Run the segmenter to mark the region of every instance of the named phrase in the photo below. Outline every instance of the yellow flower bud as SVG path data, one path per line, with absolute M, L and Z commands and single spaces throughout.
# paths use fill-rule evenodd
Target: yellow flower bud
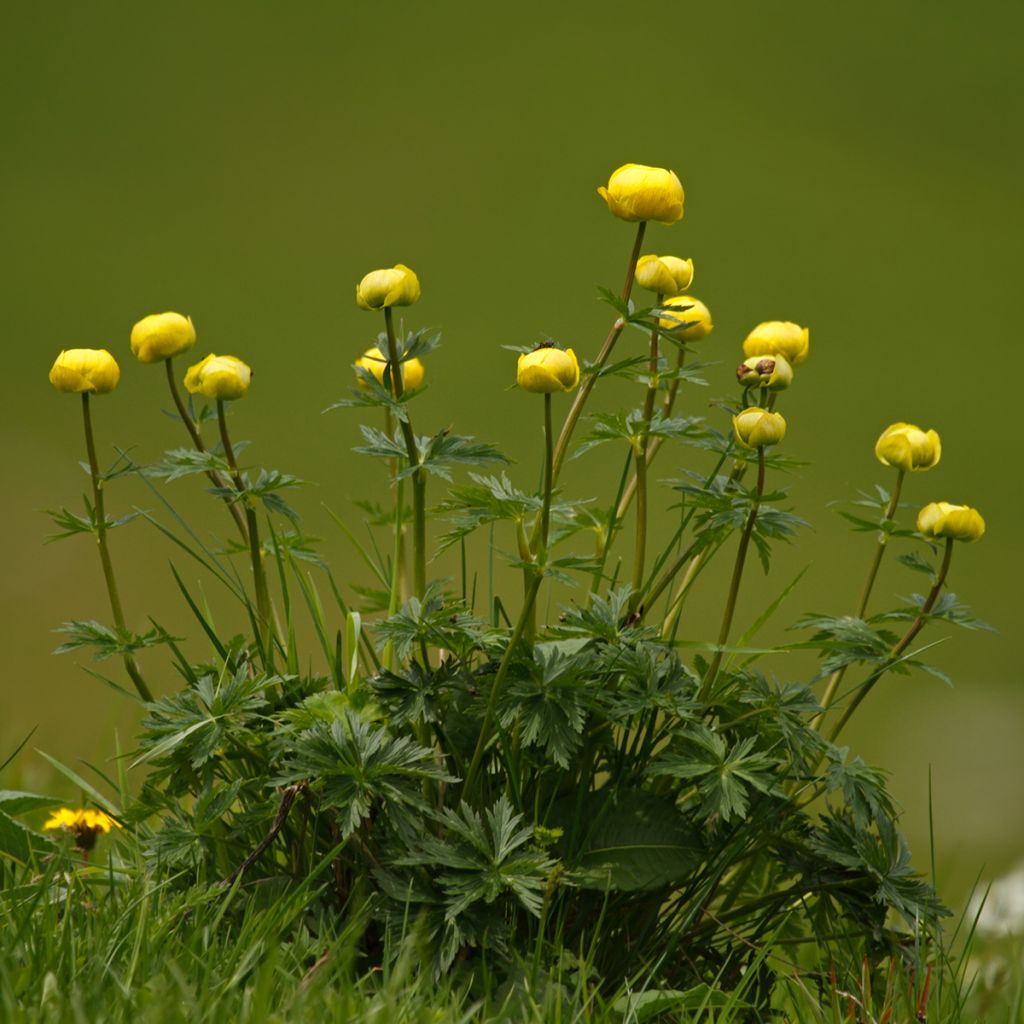
M 939 436 L 935 430 L 924 431 L 914 425 L 900 422 L 890 425 L 880 436 L 875 447 L 875 454 L 880 462 L 907 472 L 922 471 L 932 468 L 939 462 L 941 455 L 941 444 Z
M 694 270 L 692 259 L 683 259 L 673 256 L 658 256 L 649 254 L 640 257 L 636 265 L 635 280 L 639 286 L 663 295 L 675 295 L 685 292 L 690 286 L 693 280 Z
M 368 371 L 376 378 L 379 383 L 383 384 L 384 376 L 387 360 L 379 348 L 375 346 L 366 351 L 356 362 L 355 366 Z M 404 389 L 413 389 L 419 386 L 424 376 L 424 370 L 422 362 L 416 357 L 402 361 L 403 385 Z
M 678 295 L 666 300 L 661 307 L 662 314 L 658 322 L 660 328 L 681 340 L 699 340 L 707 336 L 713 329 L 711 314 L 705 304 L 690 296 Z
M 110 392 L 117 386 L 120 378 L 120 368 L 110 352 L 104 349 L 72 349 L 62 351 L 54 363 L 49 373 L 50 383 L 59 391 L 67 393 L 78 393 L 89 392 L 99 394 Z
M 985 532 L 985 521 L 975 508 L 967 506 L 955 505 L 945 502 L 934 502 L 923 507 L 917 517 L 917 530 L 927 538 L 938 538 L 943 537 L 969 542 L 979 539 Z
M 780 355 L 774 356 L 750 357 L 738 366 L 736 373 L 738 382 L 745 388 L 760 386 L 774 391 L 783 390 L 789 387 L 793 378 L 793 371 L 788 362 Z
M 144 317 L 133 326 L 130 339 L 130 346 L 133 354 L 143 363 L 151 363 L 163 360 L 185 352 L 192 348 L 196 341 L 196 333 L 190 318 L 175 312 L 165 312 Z
M 794 367 L 804 362 L 809 354 L 809 329 L 792 322 L 770 321 L 757 325 L 750 333 L 743 343 L 743 350 L 745 357 L 759 356 L 782 355 Z
M 578 385 L 580 376 L 579 364 L 572 349 L 563 350 L 550 346 L 545 346 L 528 353 L 520 354 L 517 365 L 517 385 L 527 391 L 538 393 L 567 392 L 572 390 Z
M 597 191 L 605 200 L 609 209 L 617 218 L 633 222 L 651 220 L 670 225 L 681 219 L 684 211 L 684 194 L 681 182 L 672 170 L 636 164 L 626 164 L 614 171 L 610 178 L 607 187 L 599 187 Z
M 184 379 L 185 388 L 192 394 L 200 394 L 211 400 L 231 400 L 243 397 L 247 394 L 251 382 L 252 372 L 249 366 L 238 358 L 229 355 L 221 356 L 210 354 L 199 363 L 189 368 Z
M 399 264 L 391 268 L 376 270 L 364 276 L 356 288 L 356 303 L 362 309 L 371 310 L 398 305 L 411 305 L 420 298 L 421 290 L 419 281 L 415 273 L 409 267 Z
M 751 407 L 743 410 L 733 418 L 734 433 L 737 441 L 743 447 L 751 449 L 778 444 L 783 440 L 786 430 L 786 422 L 782 415 L 757 407 Z

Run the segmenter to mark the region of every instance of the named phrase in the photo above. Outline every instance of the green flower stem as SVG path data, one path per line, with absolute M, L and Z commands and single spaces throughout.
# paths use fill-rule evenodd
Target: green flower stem
M 875 580 L 890 536 L 884 528 L 880 530 L 873 558 L 861 596 L 856 616 L 862 619 L 866 611 Z M 832 673 L 823 695 L 821 703 L 822 710 L 811 723 L 811 728 L 817 731 L 834 699 L 848 666 L 843 666 Z M 896 482 L 891 498 L 884 515 L 883 523 L 891 522 L 895 516 L 905 475 L 904 470 L 900 469 L 897 474 Z
M 554 473 L 553 462 L 554 458 L 551 395 L 546 392 L 544 413 L 545 431 L 544 492 L 541 514 L 538 520 L 540 531 L 539 564 L 534 566 L 520 615 L 493 681 L 483 721 L 473 755 L 466 773 L 463 788 L 463 800 L 473 793 L 472 788 L 491 735 L 500 694 L 516 649 L 535 621 L 534 612 L 537 597 L 543 577 L 543 566 L 547 556 Z
M 948 574 L 954 543 L 953 538 L 947 538 L 943 560 L 934 584 L 929 593 L 919 613 L 905 634 L 891 650 L 888 662 L 871 675 L 858 689 L 830 734 L 830 742 L 834 743 L 846 724 L 877 682 L 899 659 L 920 632 L 938 599 Z
M 122 606 L 107 542 L 107 534 L 103 482 L 99 469 L 92 424 L 89 392 L 82 392 L 82 400 L 84 431 L 92 485 L 96 540 L 114 622 L 120 633 L 127 633 Z M 126 670 L 141 698 L 148 703 L 153 697 L 132 655 L 127 652 L 123 658 Z
M 600 350 L 591 372 L 578 390 L 564 422 L 554 451 L 553 478 L 557 478 L 565 458 L 572 435 L 590 394 L 595 386 L 601 369 L 605 366 L 617 340 L 624 329 L 625 323 L 621 317 L 615 321 Z M 637 261 L 638 261 L 646 227 L 646 221 L 640 221 L 637 226 L 637 231 L 633 248 L 628 266 L 621 296 L 622 302 L 628 302 L 632 291 Z
M 623 519 L 636 493 L 638 484 L 637 476 L 635 474 L 629 482 L 618 503 L 616 518 L 618 522 Z M 662 415 L 666 420 L 671 416 L 678 393 L 681 380 L 677 377 L 671 381 L 662 406 Z M 650 439 L 647 446 L 646 467 L 650 467 L 664 443 L 664 437 Z M 683 368 L 686 354 L 685 346 L 679 345 L 676 368 L 677 372 Z M 662 299 L 659 295 L 659 304 Z
M 650 334 L 649 377 L 644 403 L 640 437 L 635 450 L 635 472 L 637 508 L 632 585 L 628 609 L 631 613 L 637 611 L 642 595 L 646 550 L 648 507 L 647 480 L 649 432 L 658 390 L 659 346 L 659 333 L 656 327 Z M 661 306 L 664 296 L 657 294 L 657 306 Z
M 202 452 L 207 451 L 197 426 L 182 398 L 174 376 L 172 364 L 173 356 L 164 360 L 168 385 L 177 411 L 190 436 L 197 451 Z M 246 525 L 241 512 L 230 496 L 225 494 L 223 499 L 238 529 L 244 543 L 248 544 L 248 535 Z M 218 472 L 210 470 L 206 475 L 212 484 L 219 489 L 224 490 L 228 487 Z
M 400 423 L 410 465 L 414 470 L 412 475 L 413 489 L 413 525 L 414 589 L 415 596 L 423 598 L 426 588 L 426 510 L 425 506 L 426 486 L 425 472 L 421 467 L 419 454 L 413 429 L 407 415 Z M 389 348 L 387 355 L 389 364 L 385 369 L 385 378 L 389 367 L 392 386 L 396 399 L 400 400 L 404 392 L 403 372 L 401 362 L 393 357 L 397 355 L 397 344 L 394 329 L 392 308 L 388 306 L 383 308 Z
M 727 642 L 734 614 L 746 556 L 759 508 L 760 500 L 764 492 L 765 470 L 765 461 L 764 446 L 758 446 L 758 472 L 755 496 L 740 539 L 718 641 L 718 647 L 702 683 L 698 699 L 702 702 L 706 701 L 710 694 L 723 658 L 722 648 Z
M 271 634 L 272 625 L 269 592 L 263 564 L 262 551 L 256 513 L 249 501 L 245 484 L 237 464 L 227 426 L 224 400 L 218 399 L 216 403 L 218 424 L 225 458 L 230 468 L 238 501 L 244 502 L 251 563 L 253 572 L 259 630 L 260 634 L 259 641 L 264 651 L 265 657 L 269 661 L 273 638 Z

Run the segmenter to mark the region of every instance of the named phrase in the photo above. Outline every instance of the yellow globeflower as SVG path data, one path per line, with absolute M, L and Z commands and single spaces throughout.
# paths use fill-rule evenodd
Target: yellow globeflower
M 674 172 L 668 169 L 635 164 L 625 164 L 611 174 L 607 187 L 599 187 L 597 191 L 605 200 L 609 209 L 616 217 L 632 222 L 652 220 L 668 225 L 673 224 L 682 218 L 684 210 L 684 194 L 682 185 Z
M 941 455 L 941 444 L 939 436 L 935 430 L 924 431 L 915 425 L 899 422 L 888 426 L 876 442 L 875 453 L 880 462 L 907 472 L 922 471 L 932 468 L 939 462 Z
M 972 507 L 952 504 L 945 502 L 934 502 L 923 507 L 917 517 L 917 527 L 920 533 L 929 538 L 944 537 L 969 542 L 979 539 L 985 532 L 985 522 L 981 515 Z
M 109 833 L 113 827 L 121 828 L 120 824 L 113 818 L 101 811 L 82 809 L 61 808 L 51 814 L 50 818 L 43 825 L 44 830 L 60 830 L 74 834 L 76 846 L 85 853 L 91 850 L 99 833 Z
M 185 388 L 192 394 L 200 394 L 211 400 L 231 400 L 244 397 L 248 391 L 252 376 L 251 368 L 238 358 L 229 355 L 223 356 L 209 354 L 205 359 L 189 368 L 184 379 Z
M 361 309 L 371 310 L 398 305 L 411 305 L 420 298 L 421 290 L 419 281 L 415 273 L 409 267 L 399 264 L 391 268 L 375 270 L 364 276 L 356 287 L 356 303 Z
M 744 356 L 761 356 L 782 355 L 794 367 L 804 362 L 809 354 L 809 329 L 789 321 L 768 321 L 758 325 L 752 330 L 743 343 Z
M 80 393 L 89 392 L 99 394 L 111 392 L 117 385 L 120 378 L 120 370 L 116 361 L 109 351 L 102 349 L 73 349 L 62 351 L 54 363 L 49 373 L 50 383 L 59 391 L 67 393 Z
M 134 355 L 143 363 L 151 363 L 167 359 L 190 350 L 196 342 L 196 333 L 190 317 L 174 312 L 147 315 L 133 326 L 130 338 L 130 346 Z
M 782 415 L 757 407 L 751 407 L 743 410 L 733 418 L 734 433 L 737 441 L 743 447 L 751 449 L 778 444 L 783 440 L 786 430 L 786 422 Z
M 374 346 L 369 349 L 356 361 L 355 366 L 368 371 L 374 376 L 379 383 L 383 384 L 384 374 L 387 363 L 387 359 L 378 347 Z M 421 384 L 424 374 L 424 368 L 422 362 L 416 357 L 402 361 L 403 385 L 405 389 L 414 389 Z M 362 384 L 362 378 L 358 378 Z
M 694 274 L 693 260 L 670 256 L 658 256 L 649 254 L 641 256 L 637 263 L 635 274 L 636 283 L 643 288 L 664 295 L 675 295 L 685 292 L 691 285 Z
M 517 366 L 517 385 L 527 391 L 538 393 L 567 392 L 572 390 L 578 385 L 580 376 L 579 364 L 572 349 L 563 350 L 550 346 L 546 346 L 519 355 Z
M 713 325 L 710 311 L 704 303 L 690 296 L 678 295 L 666 300 L 661 307 L 661 315 L 658 322 L 660 328 L 679 339 L 692 341 L 704 338 L 712 331 Z
M 747 359 L 739 365 L 736 372 L 739 383 L 745 388 L 759 386 L 775 391 L 788 388 L 792 382 L 794 372 L 782 355 L 760 357 L 756 356 Z

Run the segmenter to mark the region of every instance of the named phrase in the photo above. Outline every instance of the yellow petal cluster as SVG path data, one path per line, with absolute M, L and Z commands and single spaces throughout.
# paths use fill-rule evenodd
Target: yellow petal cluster
M 743 343 L 743 354 L 748 357 L 781 355 L 794 367 L 804 362 L 809 355 L 809 329 L 789 321 L 767 321 L 759 324 L 752 330 Z
M 941 455 L 941 444 L 939 436 L 935 430 L 924 431 L 915 425 L 899 422 L 886 427 L 876 443 L 875 454 L 880 462 L 907 472 L 923 471 L 932 468 L 939 462 Z
M 713 329 L 711 314 L 707 306 L 699 300 L 687 295 L 677 295 L 666 300 L 662 305 L 658 325 L 664 331 L 669 332 L 676 338 L 689 341 L 699 340 L 707 336 Z
M 985 532 L 985 522 L 981 515 L 972 507 L 952 504 L 945 502 L 933 502 L 923 507 L 917 515 L 917 530 L 927 538 L 948 538 L 968 542 L 978 540 Z
M 734 433 L 737 441 L 743 447 L 751 449 L 778 444 L 783 440 L 786 430 L 786 422 L 782 415 L 759 407 L 751 407 L 743 410 L 733 418 Z
M 367 350 L 354 364 L 358 368 L 369 371 L 379 383 L 383 384 L 385 369 L 387 365 L 387 359 L 378 347 L 374 346 Z M 415 389 L 421 384 L 424 374 L 424 368 L 422 362 L 416 357 L 404 360 L 401 364 L 403 376 L 402 380 L 404 389 Z M 358 380 L 363 383 L 361 376 Z
M 648 254 L 640 257 L 637 263 L 635 274 L 635 281 L 639 286 L 662 295 L 677 295 L 685 292 L 690 286 L 693 280 L 694 272 L 693 260 L 670 256 L 659 256 Z
M 72 349 L 62 351 L 49 371 L 49 380 L 56 390 L 67 393 L 108 393 L 116 387 L 120 378 L 120 368 L 111 353 L 105 349 Z
M 359 307 L 366 310 L 373 310 L 396 305 L 411 305 L 419 299 L 421 294 L 420 284 L 416 274 L 410 268 L 398 263 L 393 267 L 373 271 L 364 276 L 356 287 L 356 302 Z
M 174 311 L 145 316 L 133 326 L 130 338 L 131 352 L 143 363 L 152 363 L 167 359 L 190 350 L 196 342 L 196 333 L 190 318 Z
M 211 353 L 200 362 L 189 368 L 184 379 L 185 388 L 192 394 L 200 394 L 211 400 L 234 400 L 245 396 L 249 389 L 252 376 L 251 368 L 241 360 L 231 355 L 219 356 Z
M 736 373 L 738 382 L 745 388 L 760 386 L 774 391 L 783 390 L 789 387 L 793 378 L 793 371 L 788 362 L 780 355 L 774 356 L 750 357 L 738 366 Z
M 102 811 L 85 809 L 74 809 L 65 807 L 53 812 L 43 826 L 44 830 L 61 830 L 74 833 L 76 846 L 83 851 L 91 850 L 99 833 L 108 833 L 114 828 L 121 828 L 120 824 L 113 818 Z
M 567 392 L 573 390 L 579 383 L 580 371 L 577 359 L 572 349 L 564 350 L 549 346 L 539 348 L 529 353 L 520 354 L 517 365 L 517 385 L 524 390 L 537 393 Z
M 630 163 L 622 166 L 613 172 L 606 187 L 599 187 L 597 191 L 605 200 L 611 213 L 621 219 L 634 222 L 652 220 L 668 225 L 673 224 L 682 218 L 684 210 L 684 194 L 682 185 L 674 172 L 668 169 Z

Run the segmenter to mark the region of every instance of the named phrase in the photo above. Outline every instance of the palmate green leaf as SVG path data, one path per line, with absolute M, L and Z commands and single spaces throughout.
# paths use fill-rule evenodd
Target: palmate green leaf
M 571 759 L 578 749 L 588 710 L 592 703 L 591 692 L 594 686 L 588 671 L 594 660 L 584 649 L 569 655 L 550 645 L 534 647 L 532 660 L 516 663 L 508 676 L 498 710 L 499 721 L 506 731 L 517 730 L 523 745 L 541 747 L 546 757 L 562 768 L 568 770 Z
M 667 777 L 696 781 L 705 817 L 718 817 L 726 823 L 733 818 L 743 819 L 747 813 L 751 789 L 770 795 L 784 796 L 778 785 L 779 759 L 755 748 L 759 737 L 749 736 L 741 740 L 730 749 L 724 737 L 702 725 L 689 725 L 676 734 L 672 749 L 653 762 L 648 771 L 650 778 Z
M 81 516 L 65 508 L 46 510 L 48 514 L 61 531 L 46 538 L 47 543 L 69 537 L 81 533 L 95 533 L 99 526 L 92 503 L 85 498 L 86 516 Z M 144 514 L 141 510 L 135 510 L 119 518 L 105 517 L 103 525 L 105 530 L 111 530 L 127 523 Z
M 446 480 L 451 480 L 450 466 L 461 465 L 507 464 L 512 461 L 491 444 L 477 442 L 471 437 L 452 434 L 446 429 L 430 437 L 417 437 L 417 444 L 421 468 L 425 471 Z M 416 467 L 407 466 L 398 476 L 408 476 L 416 471 Z
M 426 812 L 421 788 L 424 781 L 452 782 L 457 780 L 436 762 L 434 750 L 420 746 L 409 737 L 393 738 L 384 726 L 366 722 L 349 709 L 345 709 L 343 720 L 321 723 L 286 739 L 283 744 L 285 767 L 271 784 L 280 786 L 305 781 L 320 795 L 322 807 L 338 810 L 342 839 L 350 836 L 369 815 L 375 803 L 385 806 L 390 814 L 399 814 L 410 809 Z
M 533 845 L 533 828 L 503 795 L 482 815 L 473 807 L 462 803 L 457 811 L 446 808 L 435 816 L 443 834 L 439 837 L 423 831 L 409 855 L 398 861 L 405 865 L 423 865 L 436 872 L 435 881 L 446 895 L 445 918 L 453 922 L 475 904 L 491 904 L 504 895 L 511 895 L 521 907 L 534 916 L 539 916 L 544 892 L 555 862 Z
M 92 648 L 95 660 L 100 661 L 116 656 L 132 655 L 140 650 L 163 645 L 172 645 L 183 638 L 170 635 L 158 626 L 144 634 L 136 634 L 126 630 L 106 626 L 93 620 L 67 622 L 53 632 L 65 634 L 69 637 L 55 649 L 54 654 L 62 654 L 85 648 Z
M 889 818 L 879 817 L 876 831 L 858 827 L 851 813 L 823 815 L 820 826 L 813 829 L 808 838 L 808 845 L 812 851 L 850 872 L 862 874 L 873 889 L 874 900 L 881 906 L 888 906 L 900 913 L 913 929 L 922 918 L 931 920 L 949 914 L 931 887 L 916 874 L 910 864 L 910 856 L 906 841 Z
M 870 664 L 884 664 L 890 660 L 890 653 L 898 639 L 892 632 L 876 629 L 863 619 L 851 616 L 835 617 L 817 614 L 809 614 L 800 618 L 790 629 L 811 629 L 816 630 L 806 646 L 818 649 L 823 664 L 815 679 L 820 679 L 847 665 L 859 662 Z
M 387 709 L 391 724 L 396 726 L 417 721 L 432 723 L 442 720 L 452 695 L 470 689 L 471 680 L 461 668 L 454 664 L 454 659 L 450 659 L 436 670 L 426 669 L 418 662 L 413 661 L 406 667 L 393 671 L 385 669 L 370 679 L 369 684 L 383 707 Z
M 897 561 L 914 571 L 920 572 L 930 576 L 935 576 L 935 566 L 916 551 L 897 556 Z
M 233 674 L 225 671 L 219 677 L 211 673 L 201 676 L 195 686 L 156 701 L 147 706 L 148 716 L 143 723 L 144 731 L 135 763 L 150 762 L 175 770 L 184 764 L 196 770 L 211 761 L 235 733 L 244 738 L 246 746 L 253 742 L 267 702 L 266 689 L 280 681 L 280 677 L 250 676 L 248 665 L 243 663 Z
M 399 436 L 397 432 L 390 438 L 384 431 L 361 423 L 360 429 L 366 444 L 352 448 L 354 452 L 380 458 L 393 459 L 404 459 L 407 453 L 405 445 L 398 440 Z
M 954 592 L 946 591 L 940 597 L 926 618 L 928 620 L 945 621 L 969 630 L 997 631 L 992 625 L 974 617 L 969 606 L 960 602 Z M 909 601 L 909 607 L 900 608 L 874 617 L 873 621 L 909 621 L 917 618 L 925 601 L 925 596 L 915 593 L 901 600 Z
M 466 611 L 462 602 L 448 598 L 433 584 L 422 599 L 410 598 L 394 616 L 376 624 L 377 646 L 382 650 L 390 641 L 399 660 L 404 660 L 420 644 L 448 650 L 460 658 L 477 649 L 489 648 L 496 638 L 482 621 Z
M 231 470 L 230 466 L 219 448 L 203 451 L 191 447 L 166 451 L 162 461 L 143 470 L 144 476 L 171 481 L 199 473 L 214 473 L 224 476 L 230 476 Z M 245 446 L 240 442 L 233 445 L 236 454 Z
M 499 521 L 521 522 L 529 515 L 538 514 L 542 507 L 542 499 L 524 492 L 515 487 L 504 473 L 499 477 L 470 473 L 475 485 L 454 487 L 450 489 L 448 498 L 435 508 L 435 512 L 448 518 L 453 524 L 453 529 L 443 535 L 439 543 L 440 550 L 444 550 L 482 526 Z
M 685 880 L 703 860 L 704 847 L 700 834 L 680 813 L 673 803 L 642 790 L 608 787 L 584 795 L 582 806 L 577 809 L 575 796 L 567 798 L 557 805 L 549 823 L 564 828 L 562 843 L 568 876 L 575 885 L 600 891 L 639 892 L 657 889 Z
M 866 764 L 860 756 L 848 760 L 848 748 L 833 748 L 828 751 L 829 765 L 825 777 L 827 793 L 842 791 L 845 804 L 858 828 L 866 828 L 882 819 L 888 820 L 894 818 L 896 811 L 892 800 L 885 788 L 886 774 L 883 770 Z

